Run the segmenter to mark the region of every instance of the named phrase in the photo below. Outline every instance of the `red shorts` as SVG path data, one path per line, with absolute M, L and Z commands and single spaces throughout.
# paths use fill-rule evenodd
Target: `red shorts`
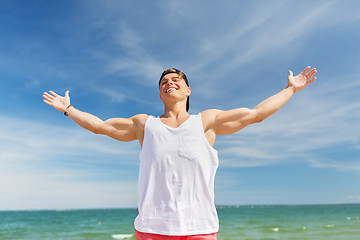
M 140 232 L 135 229 L 135 233 L 136 237 L 137 240 L 216 240 L 216 233 L 210 234 L 191 235 L 183 236 L 172 236 L 155 234 L 147 233 Z

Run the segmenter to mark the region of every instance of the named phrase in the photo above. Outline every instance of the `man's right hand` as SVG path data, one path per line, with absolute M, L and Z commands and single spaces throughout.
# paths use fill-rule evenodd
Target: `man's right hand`
M 63 97 L 59 95 L 53 91 L 49 91 L 49 93 L 45 92 L 44 92 L 43 96 L 44 100 L 43 101 L 47 104 L 51 106 L 60 111 L 64 112 L 66 109 L 70 104 L 69 90 L 65 92 L 65 96 Z

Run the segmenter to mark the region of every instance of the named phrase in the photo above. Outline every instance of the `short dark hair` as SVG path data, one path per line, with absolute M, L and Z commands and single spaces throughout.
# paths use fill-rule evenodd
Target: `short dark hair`
M 171 69 L 166 69 L 162 74 L 159 81 L 159 86 L 160 88 L 160 84 L 163 77 L 168 74 L 173 73 L 177 73 L 185 82 L 188 87 L 189 87 L 188 79 L 187 78 L 185 74 L 181 71 L 175 68 L 169 68 Z M 189 97 L 188 95 L 186 106 L 186 110 L 188 113 L 189 107 Z

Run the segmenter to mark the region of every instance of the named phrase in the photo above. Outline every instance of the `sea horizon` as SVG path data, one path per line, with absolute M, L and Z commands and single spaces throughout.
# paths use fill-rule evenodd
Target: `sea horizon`
M 255 206 L 253 207 L 266 206 L 273 207 L 280 206 L 330 206 L 335 205 L 333 206 L 340 205 L 360 205 L 360 203 L 353 202 L 355 203 L 301 203 L 297 204 L 293 203 L 287 204 L 215 204 L 216 208 L 231 207 L 250 207 Z M 62 211 L 81 210 L 97 210 L 126 209 L 137 209 L 137 207 L 89 207 L 83 208 L 79 207 L 79 208 L 74 207 L 74 208 L 70 207 L 72 208 L 42 208 L 44 209 L 39 208 L 9 209 L 0 209 L 0 212 L 13 211 Z

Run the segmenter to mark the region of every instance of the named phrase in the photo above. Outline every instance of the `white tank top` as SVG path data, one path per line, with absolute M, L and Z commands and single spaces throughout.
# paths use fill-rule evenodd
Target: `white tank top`
M 150 117 L 146 120 L 143 145 L 140 155 L 140 166 L 138 184 L 138 192 L 139 196 L 138 209 L 139 213 L 135 220 L 135 229 L 140 232 L 179 236 L 186 235 L 209 234 L 219 231 L 219 223 L 214 201 L 214 183 L 216 171 L 218 167 L 218 159 L 217 152 L 207 141 L 203 129 L 201 114 L 192 115 L 183 124 L 176 128 L 170 127 L 161 122 L 160 118 Z

